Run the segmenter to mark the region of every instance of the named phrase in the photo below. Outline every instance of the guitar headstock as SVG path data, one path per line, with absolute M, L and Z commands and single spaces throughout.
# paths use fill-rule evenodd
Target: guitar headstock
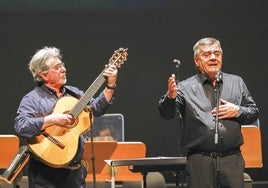
M 115 50 L 113 55 L 112 56 L 109 60 L 109 64 L 112 65 L 116 65 L 117 68 L 120 68 L 122 64 L 125 64 L 123 63 L 127 60 L 128 52 L 127 53 L 128 48 L 124 48 L 120 47 L 119 49 Z

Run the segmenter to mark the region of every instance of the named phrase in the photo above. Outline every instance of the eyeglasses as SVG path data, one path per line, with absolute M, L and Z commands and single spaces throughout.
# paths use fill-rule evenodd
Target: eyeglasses
M 57 64 L 54 66 L 50 68 L 57 71 L 63 70 L 61 69 L 65 68 L 65 63 L 63 62 L 58 64 Z

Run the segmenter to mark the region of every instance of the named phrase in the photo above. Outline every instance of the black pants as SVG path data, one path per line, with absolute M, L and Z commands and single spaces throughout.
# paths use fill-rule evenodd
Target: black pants
M 217 170 L 216 159 L 210 156 L 206 156 L 201 154 L 194 154 L 189 156 L 187 160 L 186 169 L 190 176 L 188 184 L 190 188 L 215 188 L 217 184 L 216 183 L 216 174 Z M 243 174 L 245 166 L 245 162 L 241 154 L 242 153 L 238 153 L 220 158 L 220 188 L 244 188 L 244 181 Z
M 86 188 L 86 184 L 85 180 L 87 173 L 87 171 L 83 165 L 78 169 L 76 170 L 72 170 L 61 168 L 52 168 L 48 166 L 47 166 L 40 162 L 35 160 L 30 160 L 28 169 L 29 188 Z

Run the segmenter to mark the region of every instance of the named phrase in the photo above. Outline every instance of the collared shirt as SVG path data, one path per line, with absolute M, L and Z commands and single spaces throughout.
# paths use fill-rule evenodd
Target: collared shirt
M 212 115 L 211 111 L 216 105 L 215 89 L 211 82 L 203 75 L 200 72 L 195 75 L 179 83 L 178 84 L 179 91 L 178 91 L 176 99 L 169 99 L 166 95 L 162 96 L 159 102 L 159 111 L 161 116 L 167 119 L 175 117 L 176 113 L 179 112 L 183 119 L 183 128 L 182 145 L 187 149 L 212 152 L 213 151 L 217 151 L 217 146 L 219 147 L 219 151 L 222 152 L 228 151 L 238 147 L 243 144 L 243 139 L 241 131 L 241 125 L 252 123 L 258 119 L 259 115 L 259 111 L 242 78 L 231 74 L 223 73 L 223 77 L 218 89 L 220 98 L 239 106 L 239 114 L 237 117 L 228 119 L 220 120 L 218 126 L 219 140 L 218 144 L 215 144 L 215 134 L 216 126 L 215 119 Z
M 44 117 L 52 113 L 56 103 L 59 99 L 54 91 L 44 85 L 40 86 L 37 86 L 31 91 L 23 97 L 21 101 L 17 111 L 17 115 L 15 118 L 15 123 L 14 127 L 17 134 L 22 137 L 29 138 L 36 136 L 41 134 L 41 130 L 44 121 Z M 90 100 L 89 103 L 94 109 L 93 114 L 95 116 L 99 116 L 104 114 L 110 103 L 107 103 L 106 99 L 102 91 L 99 96 Z M 80 162 L 83 156 L 84 146 L 84 138 L 82 134 L 79 138 L 79 144 L 77 153 L 72 163 Z M 66 91 L 69 90 L 78 95 L 81 96 L 85 93 L 84 92 L 75 87 L 71 86 L 66 86 L 62 88 L 63 95 L 61 96 L 66 96 L 71 95 Z

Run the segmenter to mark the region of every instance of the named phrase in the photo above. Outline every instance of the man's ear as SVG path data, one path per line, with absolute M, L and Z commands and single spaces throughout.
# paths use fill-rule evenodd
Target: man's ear
M 198 69 L 199 67 L 199 58 L 195 57 L 194 59 L 195 65 Z
M 47 81 L 48 77 L 47 75 L 49 74 L 46 72 L 41 72 L 40 75 L 44 81 Z

